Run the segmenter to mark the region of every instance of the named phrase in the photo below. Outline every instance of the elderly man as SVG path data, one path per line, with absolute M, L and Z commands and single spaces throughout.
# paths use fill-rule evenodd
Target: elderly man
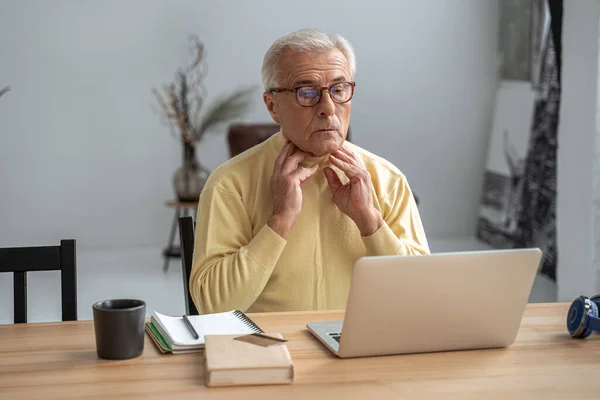
M 301 30 L 277 40 L 266 53 L 263 63 L 264 102 L 273 120 L 280 125 L 280 131 L 264 142 L 229 160 L 213 171 L 200 197 L 190 289 L 194 301 L 201 313 L 223 312 L 233 309 L 250 312 L 338 309 L 345 309 L 354 261 L 363 256 L 429 254 L 429 248 L 414 198 L 405 176 L 391 163 L 345 140 L 350 120 L 351 102 L 354 92 L 355 56 L 349 43 L 338 35 L 328 35 L 312 30 Z

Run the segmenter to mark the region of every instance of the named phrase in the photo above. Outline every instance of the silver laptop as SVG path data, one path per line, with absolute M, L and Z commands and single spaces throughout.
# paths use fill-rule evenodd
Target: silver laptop
M 307 327 L 328 349 L 341 358 L 459 350 L 507 347 L 514 343 L 540 262 L 542 253 L 539 248 L 445 253 L 416 256 L 389 256 L 363 257 L 355 263 L 344 320 L 307 323 Z

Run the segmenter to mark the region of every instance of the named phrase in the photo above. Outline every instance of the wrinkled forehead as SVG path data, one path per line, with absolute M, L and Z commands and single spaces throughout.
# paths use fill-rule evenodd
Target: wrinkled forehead
M 281 55 L 278 61 L 277 68 L 278 86 L 289 87 L 303 85 L 313 85 L 324 86 L 338 81 L 347 81 L 351 79 L 349 65 L 347 59 L 341 51 L 337 49 L 321 52 L 296 52 L 288 50 Z

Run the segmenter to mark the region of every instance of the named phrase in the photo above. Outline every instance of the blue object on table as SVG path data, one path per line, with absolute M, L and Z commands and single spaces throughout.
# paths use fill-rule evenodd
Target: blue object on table
M 577 297 L 572 303 L 567 314 L 566 322 L 569 333 L 573 338 L 585 338 L 591 335 L 595 331 L 600 332 L 600 320 L 599 316 L 600 300 L 600 294 L 590 298 L 583 296 Z

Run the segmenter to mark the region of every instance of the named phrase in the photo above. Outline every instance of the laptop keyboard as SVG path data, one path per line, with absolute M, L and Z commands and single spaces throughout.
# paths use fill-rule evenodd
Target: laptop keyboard
M 335 340 L 339 343 L 340 341 L 341 333 L 328 333 L 328 335 L 329 335 Z

